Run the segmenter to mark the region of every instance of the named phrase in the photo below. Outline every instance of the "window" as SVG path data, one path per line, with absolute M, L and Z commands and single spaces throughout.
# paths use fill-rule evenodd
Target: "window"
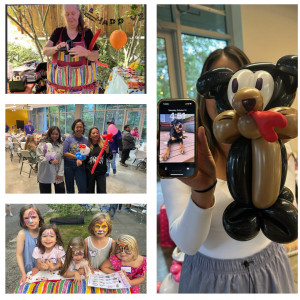
M 92 128 L 93 126 L 94 119 L 93 121 L 94 112 L 83 112 L 82 115 L 82 119 L 85 124 L 86 129 Z
M 196 98 L 197 92 L 195 91 L 196 81 L 200 74 L 205 60 L 209 54 L 213 51 L 217 49 L 226 47 L 226 41 L 219 40 L 208 38 L 203 38 L 198 36 L 181 34 L 183 54 L 184 65 L 186 77 L 186 83 L 187 93 L 188 97 L 192 98 Z
M 93 111 L 94 109 L 94 104 L 84 104 L 83 107 L 83 111 Z
M 97 127 L 102 135 L 107 128 L 107 121 L 114 120 L 116 127 L 122 132 L 125 122 L 132 126 L 137 126 L 140 134 L 145 141 L 146 139 L 146 105 L 142 104 L 112 104 L 108 105 L 102 104 L 97 105 L 91 104 L 82 104 L 82 113 L 80 117 L 85 124 L 86 128 L 85 136 L 88 136 L 88 130 L 93 127 Z M 75 104 L 73 105 L 66 105 L 52 106 L 33 109 L 32 116 L 33 125 L 37 128 L 39 133 L 42 133 L 47 130 L 47 127 L 55 126 L 59 127 L 62 135 L 66 133 L 72 134 L 72 130 L 71 127 L 75 119 Z
M 169 74 L 167 58 L 166 47 L 165 39 L 163 38 L 157 38 L 157 99 L 166 98 L 170 98 L 171 96 L 170 87 Z
M 157 6 L 157 67 L 157 100 L 170 97 L 175 98 L 196 97 L 195 87 L 203 66 L 203 63 L 209 54 L 218 48 L 223 48 L 228 44 L 233 44 L 242 49 L 243 44 L 241 35 L 240 5 L 162 5 Z

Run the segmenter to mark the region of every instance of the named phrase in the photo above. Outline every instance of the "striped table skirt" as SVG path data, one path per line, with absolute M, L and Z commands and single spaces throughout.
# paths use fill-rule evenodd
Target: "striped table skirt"
M 64 279 L 66 280 L 52 281 L 44 281 L 33 283 L 26 283 L 21 285 L 15 289 L 14 294 L 130 294 L 131 292 L 130 288 L 122 289 L 108 289 L 92 287 L 87 286 L 86 280 L 82 280 L 82 285 L 76 285 L 72 279 Z

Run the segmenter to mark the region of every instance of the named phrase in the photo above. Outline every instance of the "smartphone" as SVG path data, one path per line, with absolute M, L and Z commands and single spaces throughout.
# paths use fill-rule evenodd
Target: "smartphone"
M 196 100 L 192 99 L 161 99 L 158 104 L 158 127 L 159 131 L 158 142 L 158 177 L 166 178 L 191 177 L 195 175 L 197 158 L 196 159 L 197 145 L 196 141 L 198 124 L 198 105 Z

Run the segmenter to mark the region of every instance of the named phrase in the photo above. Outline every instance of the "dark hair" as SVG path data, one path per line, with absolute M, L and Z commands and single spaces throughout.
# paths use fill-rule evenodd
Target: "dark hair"
M 92 127 L 91 129 L 90 127 L 88 134 L 88 139 L 89 145 L 91 152 L 93 149 L 93 143 L 91 138 L 91 134 L 92 130 L 96 129 L 99 133 L 99 139 L 98 144 L 100 148 L 102 148 L 104 144 L 104 142 L 102 138 L 101 137 L 99 129 L 96 127 Z
M 44 220 L 39 210 L 36 206 L 31 204 L 27 204 L 27 205 L 22 206 L 19 212 L 19 224 L 22 228 L 26 229 L 28 228 L 24 221 L 24 215 L 25 211 L 29 209 L 33 209 L 37 214 L 39 218 L 39 227 L 40 227 L 44 224 Z
M 53 229 L 56 235 L 56 244 L 63 247 L 63 243 L 62 238 L 59 231 L 58 227 L 54 224 L 45 224 L 40 228 L 39 233 L 37 240 L 37 246 L 43 255 L 44 252 L 45 254 L 45 249 L 44 244 L 43 246 L 41 240 L 42 238 L 42 234 L 45 230 L 49 229 Z
M 65 260 L 65 261 L 61 270 L 59 273 L 59 274 L 63 276 L 67 271 L 69 267 L 72 260 L 72 251 L 73 249 L 78 250 L 84 249 L 84 259 L 88 260 L 88 258 L 84 240 L 82 237 L 73 237 L 69 242 L 66 253 Z
M 50 127 L 47 133 L 46 137 L 47 141 L 50 141 L 48 142 L 52 143 L 51 135 L 54 130 L 57 130 L 59 134 L 59 136 L 57 140 L 60 143 L 62 143 L 61 134 L 60 130 L 57 126 L 53 126 L 51 127 Z
M 250 60 L 244 52 L 238 48 L 234 46 L 227 46 L 223 49 L 218 49 L 212 52 L 207 58 L 204 63 L 200 76 L 211 69 L 212 65 L 219 59 L 223 56 L 223 55 L 232 60 L 237 64 L 239 68 L 245 65 L 250 63 Z M 199 104 L 199 126 L 204 126 L 206 136 L 208 143 L 210 149 L 214 158 L 216 158 L 218 151 L 222 153 L 221 149 L 219 149 L 218 144 L 213 133 L 212 124 L 213 123 L 209 116 L 206 108 L 206 104 L 203 97 L 197 94 L 197 100 Z
M 241 67 L 245 65 L 250 63 L 249 59 L 243 51 L 238 48 L 234 46 L 227 46 L 223 49 L 218 49 L 212 52 L 206 59 L 203 66 L 200 76 L 209 70 L 210 70 L 214 62 L 221 58 L 223 55 L 234 61 L 239 67 Z
M 128 124 L 124 126 L 124 130 L 130 126 L 129 124 Z
M 85 31 L 85 27 L 84 22 L 83 15 L 80 8 L 78 4 L 72 4 L 73 5 L 76 7 L 77 11 L 79 11 L 80 14 L 78 20 L 78 24 L 77 29 L 79 33 L 81 33 Z M 64 10 L 66 6 L 71 4 L 65 4 L 67 5 L 64 5 Z
M 83 126 L 83 135 L 85 131 L 85 126 L 84 122 L 80 119 L 76 119 L 73 123 L 71 128 L 73 132 L 74 135 L 75 131 L 75 127 L 77 123 L 81 122 Z

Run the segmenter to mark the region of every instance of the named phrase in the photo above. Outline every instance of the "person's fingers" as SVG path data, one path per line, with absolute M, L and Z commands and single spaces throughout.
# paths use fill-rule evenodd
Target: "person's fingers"
M 197 160 L 198 166 L 201 166 L 201 163 L 203 159 L 208 158 L 212 158 L 212 154 L 209 147 L 205 133 L 204 127 L 202 126 L 201 126 L 198 128 L 197 143 L 198 148 L 197 153 L 198 155 Z

